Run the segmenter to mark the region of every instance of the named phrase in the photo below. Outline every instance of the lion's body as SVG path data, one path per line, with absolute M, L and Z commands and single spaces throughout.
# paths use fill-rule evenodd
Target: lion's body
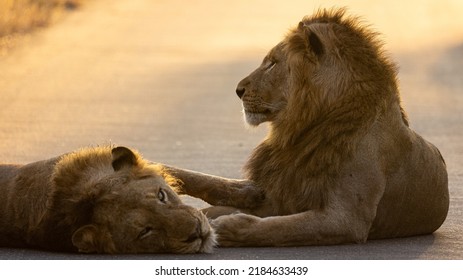
M 169 185 L 176 185 L 176 179 L 165 173 L 160 166 L 152 165 L 145 161 L 138 155 L 126 148 L 97 147 L 85 149 L 48 160 L 22 165 L 0 165 L 0 246 L 17 247 L 34 247 L 48 250 L 111 253 L 174 252 L 179 253 L 210 252 L 214 245 L 214 234 L 205 216 L 197 210 L 183 204 Z
M 19 247 L 24 247 L 28 245 L 28 240 L 27 233 L 35 230 L 36 221 L 39 221 L 46 210 L 46 202 L 49 186 L 49 182 L 56 159 L 50 159 L 50 160 L 38 162 L 34 164 L 22 166 L 18 165 L 0 165 L 0 185 L 1 189 L 0 194 L 0 246 Z M 20 186 L 16 183 L 19 179 L 21 181 Z
M 356 19 L 344 17 L 344 10 L 322 11 L 302 21 L 283 41 L 270 51 L 260 67 L 239 83 L 237 93 L 242 100 L 247 122 L 252 125 L 270 121 L 270 131 L 267 137 L 254 151 L 244 169 L 247 177 L 265 192 L 265 203 L 243 211 L 254 215 L 239 214 L 219 217 L 214 223 L 219 234 L 220 244 L 224 246 L 283 246 L 363 242 L 370 238 L 390 238 L 432 233 L 439 228 L 446 218 L 449 202 L 446 166 L 438 150 L 409 128 L 407 118 L 400 104 L 395 65 L 387 58 L 374 34 L 359 25 Z
M 266 199 L 263 205 L 248 212 L 263 217 L 289 215 L 314 210 L 332 210 L 334 215 L 346 219 L 344 223 L 337 225 L 337 231 L 342 242 L 344 238 L 349 237 L 345 230 L 354 230 L 357 219 L 361 218 L 360 228 L 368 229 L 368 235 L 363 231 L 358 239 L 349 241 L 362 241 L 366 238 L 388 238 L 432 233 L 441 225 L 447 215 L 448 203 L 447 178 L 444 165 L 436 148 L 424 140 L 420 136 L 403 126 L 403 122 L 398 117 L 395 123 L 377 123 L 369 130 L 374 135 L 366 135 L 358 144 L 356 150 L 361 152 L 350 156 L 337 170 L 327 174 L 310 174 L 309 168 L 299 164 L 308 158 L 300 151 L 289 149 L 277 153 L 272 146 L 265 143 L 257 148 L 246 168 L 250 179 L 255 181 L 257 185 L 265 190 Z M 321 239 L 308 241 L 325 244 L 327 240 Z M 347 215 L 360 214 L 360 217 L 348 219 Z M 341 207 L 347 198 L 351 204 Z M 368 227 L 362 224 L 367 221 Z M 297 241 L 293 245 L 302 244 Z M 377 142 L 377 136 L 382 140 Z

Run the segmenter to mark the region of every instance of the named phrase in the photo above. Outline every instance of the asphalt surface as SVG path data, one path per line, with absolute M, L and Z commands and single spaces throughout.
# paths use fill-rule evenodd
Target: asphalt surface
M 98 0 L 71 14 L 50 28 L 34 34 L 0 60 L 0 162 L 26 163 L 51 157 L 86 146 L 110 143 L 135 147 L 148 159 L 217 175 L 237 178 L 241 176 L 240 169 L 252 149 L 266 134 L 266 126 L 248 130 L 243 124 L 240 101 L 234 93 L 236 83 L 259 64 L 268 49 L 280 40 L 287 29 L 319 7 L 329 7 L 333 3 L 298 1 L 289 6 L 282 1 L 234 1 L 225 5 L 215 1 L 197 1 L 187 4 L 181 1 L 119 0 Z M 355 14 L 360 14 L 384 35 L 389 51 L 400 66 L 400 79 L 403 102 L 411 120 L 411 127 L 439 147 L 448 165 L 451 206 L 447 220 L 434 235 L 398 239 L 371 241 L 361 245 L 277 248 L 219 248 L 212 254 L 186 255 L 97 255 L 67 254 L 0 247 L 0 259 L 463 259 L 463 78 L 463 21 L 461 17 L 463 5 L 450 1 L 441 1 L 438 8 L 429 1 L 421 1 L 414 11 L 412 20 L 403 12 L 417 1 L 378 4 L 366 6 L 367 1 L 352 1 L 344 4 Z M 201 208 L 202 202 L 185 197 L 186 202 Z

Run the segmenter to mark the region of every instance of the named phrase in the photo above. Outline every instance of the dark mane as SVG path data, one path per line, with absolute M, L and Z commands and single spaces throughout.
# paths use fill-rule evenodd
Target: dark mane
M 291 72 L 288 78 L 291 80 L 287 106 L 271 124 L 268 138 L 254 150 L 244 169 L 249 178 L 262 184 L 270 192 L 279 192 L 274 197 L 281 197 L 282 203 L 280 213 L 305 211 L 309 209 L 321 209 L 326 203 L 326 189 L 338 174 L 342 164 L 346 163 L 356 149 L 358 144 L 375 121 L 386 110 L 385 104 L 400 104 L 396 78 L 396 66 L 385 54 L 377 34 L 363 25 L 358 18 L 345 17 L 345 9 L 318 10 L 315 15 L 304 18 L 297 28 L 293 29 L 286 37 L 283 45 Z M 290 207 L 284 203 L 286 194 L 300 192 L 298 204 Z

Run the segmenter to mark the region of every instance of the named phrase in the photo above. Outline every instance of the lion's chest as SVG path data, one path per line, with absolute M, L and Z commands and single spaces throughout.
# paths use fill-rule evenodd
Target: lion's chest
M 273 215 L 286 215 L 298 213 L 313 209 L 318 209 L 322 208 L 326 200 L 326 191 L 324 178 L 312 174 L 302 166 L 298 166 L 289 158 L 282 157 L 274 158 L 271 153 L 260 155 L 260 161 L 250 161 L 246 167 L 247 169 L 248 178 L 254 181 L 265 193 L 265 202 L 263 207 Z

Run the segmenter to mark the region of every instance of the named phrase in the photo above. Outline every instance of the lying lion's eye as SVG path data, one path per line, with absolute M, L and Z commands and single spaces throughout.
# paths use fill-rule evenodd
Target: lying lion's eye
M 166 193 L 162 190 L 159 190 L 158 194 L 158 198 L 161 202 L 165 202 L 167 201 L 167 197 Z
M 153 229 L 151 227 L 147 227 L 145 228 L 139 233 L 137 238 L 140 239 L 142 239 L 150 235 L 151 235 Z

